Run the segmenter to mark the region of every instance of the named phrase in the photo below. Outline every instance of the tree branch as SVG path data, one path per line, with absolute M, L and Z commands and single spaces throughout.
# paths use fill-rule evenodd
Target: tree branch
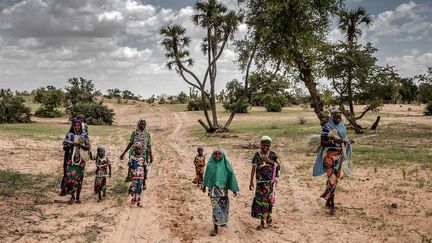
M 360 116 L 354 118 L 357 120 L 361 119 L 367 112 L 372 110 L 372 108 L 370 105 L 367 107 L 366 108 L 360 115 Z

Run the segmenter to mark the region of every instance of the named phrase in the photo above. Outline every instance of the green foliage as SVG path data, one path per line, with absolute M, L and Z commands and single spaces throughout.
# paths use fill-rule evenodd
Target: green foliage
M 361 103 L 368 104 L 374 109 L 380 106 L 384 103 L 394 103 L 398 95 L 398 91 L 399 89 L 398 84 L 400 79 L 399 76 L 393 68 L 393 67 L 386 66 L 384 67 L 376 66 L 371 72 L 369 77 L 361 82 L 354 99 Z
M 64 114 L 58 110 L 62 103 L 64 99 L 64 95 L 63 91 L 52 86 L 47 86 L 43 87 L 37 89 L 34 94 L 33 101 L 42 105 L 42 106 L 35 111 L 35 116 L 44 117 L 60 117 Z
M 0 123 L 26 123 L 31 122 L 30 117 L 30 108 L 24 105 L 24 99 L 20 97 L 13 95 L 10 89 L 0 89 Z
M 432 100 L 432 67 L 428 67 L 428 70 L 426 74 L 417 75 L 415 78 L 417 79 L 420 84 L 419 85 L 418 101 L 422 103 L 427 103 Z
M 166 101 L 165 97 L 161 97 L 158 102 L 158 104 L 165 104 L 166 102 Z
M 187 110 L 190 111 L 202 111 L 206 107 L 207 109 L 210 108 L 210 104 L 208 100 L 205 100 L 205 102 L 201 99 L 199 98 L 195 98 L 197 99 L 193 99 L 189 100 L 187 107 Z
M 253 87 L 250 92 L 250 101 L 253 106 L 264 106 L 267 111 L 274 112 L 279 112 L 286 105 L 289 100 L 293 100 L 293 98 L 287 91 L 290 85 L 287 79 L 282 76 L 277 75 L 272 79 L 268 78 L 272 75 L 270 72 L 255 72 L 250 75 L 250 87 Z
M 115 89 L 108 89 L 107 91 L 108 95 L 104 96 L 107 97 L 109 99 L 117 98 L 121 98 L 122 97 L 121 92 L 121 90 L 117 88 L 113 88 Z
M 156 99 L 155 95 L 153 95 L 145 101 L 150 104 L 151 104 L 155 102 L 156 100 Z
M 425 117 L 426 116 L 432 116 L 432 100 L 428 102 L 424 112 Z
M 327 88 L 321 93 L 321 97 L 327 109 L 329 108 L 337 105 L 337 101 L 336 101 L 334 93 L 328 88 Z
M 418 86 L 415 84 L 413 79 L 411 78 L 402 78 L 400 81 L 399 94 L 401 98 L 402 101 L 407 103 L 410 104 L 416 99 L 418 94 L 419 90 Z
M 188 98 L 186 93 L 182 91 L 182 92 L 179 93 L 178 98 L 179 103 L 183 104 L 186 103 Z
M 40 107 L 35 111 L 34 115 L 38 117 L 53 118 L 57 117 L 61 117 L 65 114 L 61 111 L 57 110 L 49 110 L 42 107 Z
M 65 106 L 67 110 L 78 103 L 93 103 L 96 96 L 97 91 L 92 81 L 93 80 L 87 80 L 81 77 L 79 79 L 77 78 L 71 78 L 66 82 L 70 85 L 65 87 L 66 91 L 64 100 Z
M 66 92 L 64 101 L 66 108 L 66 112 L 72 120 L 74 118 L 80 114 L 84 114 L 87 124 L 92 125 L 103 125 L 105 124 L 112 125 L 114 117 L 114 113 L 113 110 L 104 105 L 102 101 L 98 103 L 95 102 L 95 97 L 100 93 L 96 90 L 92 80 L 88 80 L 81 78 L 71 78 L 66 82 L 70 85 L 65 88 Z
M 222 90 L 222 91 L 219 98 L 220 100 L 223 104 L 224 109 L 233 112 L 235 108 L 236 109 L 236 113 L 247 113 L 249 105 L 247 101 L 245 99 L 241 99 L 244 91 L 244 86 L 238 80 L 234 79 L 226 84 L 226 91 Z
M 115 116 L 113 109 L 108 108 L 107 106 L 102 104 L 102 102 L 98 103 L 78 103 L 77 105 L 73 106 L 71 110 L 70 111 L 71 118 L 73 118 L 79 115 L 79 114 L 83 114 L 85 116 L 86 122 L 87 124 L 94 125 L 112 125 L 114 118 L 114 114 Z
M 284 97 L 282 96 L 277 96 L 269 94 L 266 94 L 263 98 L 263 104 L 266 109 L 266 111 L 271 112 L 280 112 L 286 101 Z

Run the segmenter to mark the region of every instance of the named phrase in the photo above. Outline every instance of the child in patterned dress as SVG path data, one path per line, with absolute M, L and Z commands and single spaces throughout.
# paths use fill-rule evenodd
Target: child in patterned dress
M 198 184 L 196 185 L 199 186 L 201 185 L 203 181 L 203 177 L 205 164 L 205 155 L 203 155 L 203 149 L 202 147 L 198 147 L 197 152 L 198 153 L 194 160 L 194 163 L 196 172 L 196 176 L 193 181 L 194 184 Z
M 134 154 L 130 158 L 128 164 L 130 172 L 131 178 L 131 183 L 128 192 L 132 197 L 131 204 L 135 204 L 139 207 L 142 207 L 142 204 L 140 202 L 140 198 L 142 191 L 146 189 L 145 186 L 145 178 L 147 167 L 147 162 L 143 153 L 143 149 L 141 143 L 136 143 L 134 146 Z
M 106 155 L 106 153 L 104 145 L 98 145 L 97 148 L 97 154 L 96 158 L 94 158 L 96 161 L 96 169 L 95 174 L 96 174 L 94 186 L 94 191 L 97 197 L 98 203 L 101 199 L 102 201 L 102 196 L 106 198 L 107 178 L 107 177 L 111 177 L 111 164 L 109 159 Z

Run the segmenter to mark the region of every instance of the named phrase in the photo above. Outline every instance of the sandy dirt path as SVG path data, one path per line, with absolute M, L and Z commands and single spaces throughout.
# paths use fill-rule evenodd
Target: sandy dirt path
M 63 202 L 67 199 L 57 197 L 57 185 L 50 190 L 47 198 L 42 198 L 34 208 L 23 202 L 0 202 L 0 208 L 5 212 L 10 209 L 16 217 L 0 214 L 1 223 L 13 229 L 13 233 L 0 225 L 0 232 L 9 232 L 5 242 L 80 242 L 84 241 L 121 242 L 384 242 L 419 242 L 432 239 L 432 224 L 430 219 L 432 215 L 432 188 L 430 172 L 416 169 L 421 167 L 413 165 L 405 169 L 413 174 L 406 179 L 402 179 L 400 169 L 396 167 L 364 167 L 357 169 L 355 178 L 344 178 L 338 186 L 336 201 L 338 212 L 335 216 L 329 216 L 324 208 L 324 201 L 318 197 L 324 189 L 325 177 L 314 178 L 309 174 L 313 158 L 289 149 L 296 141 L 279 139 L 272 148 L 281 156 L 282 174 L 277 190 L 277 200 L 273 211 L 274 227 L 260 231 L 254 230 L 259 222 L 250 216 L 250 207 L 254 193 L 248 190 L 252 155 L 256 149 L 244 148 L 248 143 L 256 143 L 260 136 L 251 138 L 243 135 L 229 134 L 189 136 L 189 128 L 196 125 L 197 113 L 171 111 L 165 106 L 138 103 L 125 105 L 114 105 L 117 119 L 112 133 L 108 136 L 92 133 L 95 143 L 106 140 L 110 156 L 114 162 L 114 176 L 122 179 L 126 174 L 126 160 L 119 161 L 118 156 L 127 144 L 126 138 L 135 127 L 139 117 L 145 117 L 153 139 L 154 162 L 150 169 L 146 190 L 141 197 L 145 208 L 131 207 L 128 202 L 116 203 L 110 188 L 108 198 L 101 203 L 96 203 L 92 191 L 93 181 L 91 164 L 84 186 L 81 205 L 68 205 Z M 224 149 L 234 169 L 240 188 L 239 196 L 235 198 L 230 193 L 230 219 L 227 227 L 220 230 L 220 234 L 215 237 L 208 236 L 212 228 L 210 199 L 192 183 L 195 174 L 193 160 L 197 146 L 202 145 L 207 156 L 218 143 L 225 144 Z M 62 156 L 58 146 L 59 142 L 46 140 L 44 148 L 38 141 L 28 147 L 42 159 L 44 150 L 57 151 L 38 170 L 59 174 Z M 21 144 L 27 144 L 31 139 L 13 141 L 2 137 L 3 150 L 10 154 Z M 9 169 L 32 173 L 31 167 L 19 166 L 23 159 L 19 153 L 8 165 Z M 397 210 L 390 207 L 391 203 L 397 203 Z M 129 198 L 127 194 L 120 192 L 120 197 Z M 32 213 L 29 217 L 21 212 Z

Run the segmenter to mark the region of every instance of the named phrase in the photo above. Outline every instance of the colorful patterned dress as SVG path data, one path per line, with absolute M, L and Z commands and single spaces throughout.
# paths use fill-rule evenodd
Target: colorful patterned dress
M 273 205 L 275 201 L 275 188 L 277 179 L 279 176 L 280 168 L 279 164 L 278 157 L 275 152 L 271 151 L 268 156 L 272 160 L 278 164 L 273 165 L 265 163 L 261 154 L 258 151 L 254 156 L 252 162 L 256 167 L 256 185 L 255 194 L 252 205 L 252 211 L 251 213 L 252 217 L 257 218 L 263 220 L 272 218 L 271 217 Z
M 333 196 L 335 192 L 337 185 L 339 179 L 341 175 L 341 172 L 343 156 L 342 147 L 340 143 L 332 143 L 332 145 L 326 147 L 323 154 L 324 160 L 324 169 L 327 175 L 328 179 L 326 184 L 326 188 L 324 192 L 321 196 L 327 200 Z M 322 130 L 321 141 L 333 141 L 334 138 L 329 136 L 328 135 L 331 130 L 335 131 L 328 126 L 324 125 Z M 342 136 L 339 133 L 338 136 Z
M 198 184 L 202 184 L 203 180 L 204 169 L 205 165 L 205 157 L 203 156 L 196 156 L 194 160 L 194 163 L 196 172 L 196 176 L 193 181 L 193 183 Z
M 134 144 L 139 143 L 142 145 L 143 150 L 143 154 L 145 158 L 148 162 L 149 159 L 150 153 L 149 145 L 150 147 L 152 142 L 151 135 L 147 129 L 143 130 L 141 130 L 137 128 L 131 135 L 130 138 L 130 143 Z M 129 156 L 131 156 L 134 154 L 133 147 L 134 146 L 132 146 L 129 151 Z
M 64 142 L 65 152 L 65 157 L 64 174 L 61 185 L 61 195 L 72 194 L 80 188 L 83 181 L 86 162 L 84 157 L 88 156 L 88 151 L 83 150 L 80 146 L 71 146 L 67 141 L 75 142 L 79 142 L 83 144 L 89 144 L 89 139 L 87 134 L 83 133 L 79 135 L 69 132 L 66 137 Z
M 208 193 L 211 201 L 212 209 L 212 220 L 214 225 L 224 225 L 228 223 L 229 215 L 229 206 L 228 189 L 224 189 L 214 186 L 216 187 L 209 188 L 209 193 Z
M 145 179 L 146 169 L 147 163 L 145 159 L 141 154 L 141 156 L 131 155 L 130 159 L 128 164 L 131 171 L 131 183 L 128 190 L 129 193 L 132 197 L 131 202 L 132 204 L 137 203 L 138 207 L 140 203 L 140 197 L 143 190 L 143 184 Z
M 106 193 L 107 177 L 109 176 L 108 172 L 108 168 L 110 164 L 110 161 L 106 155 L 105 157 L 101 158 L 97 157 L 96 160 L 97 173 L 95 178 L 94 189 L 95 194 L 99 194 L 101 192 Z

